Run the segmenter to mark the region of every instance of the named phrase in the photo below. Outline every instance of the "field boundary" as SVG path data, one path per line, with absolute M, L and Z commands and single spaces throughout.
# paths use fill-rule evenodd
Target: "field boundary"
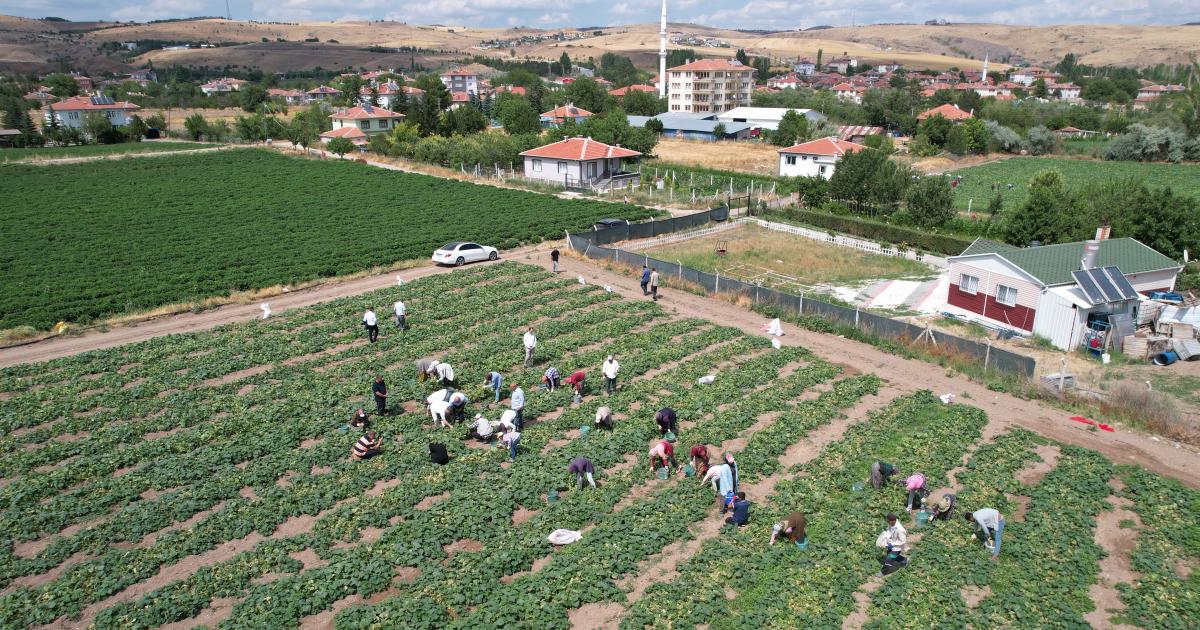
M 710 294 L 723 293 L 755 305 L 776 306 L 797 315 L 815 316 L 835 324 L 849 326 L 871 335 L 908 344 L 921 340 L 969 358 L 983 367 L 1029 378 L 1035 374 L 1036 362 L 1033 358 L 993 347 L 989 341 L 985 344 L 864 311 L 859 308 L 849 308 L 807 297 L 802 293 L 796 295 L 697 270 L 680 264 L 651 258 L 648 254 L 632 252 L 607 245 L 643 235 L 654 236 L 692 228 L 727 219 L 727 208 L 719 208 L 687 216 L 576 233 L 567 233 L 568 247 L 591 259 L 611 261 L 636 268 L 642 265 L 652 266 L 664 275 L 697 285 Z

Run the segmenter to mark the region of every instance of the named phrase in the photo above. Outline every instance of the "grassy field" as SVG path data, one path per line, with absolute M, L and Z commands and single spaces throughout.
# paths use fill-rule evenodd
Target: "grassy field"
M 877 255 L 753 226 L 743 226 L 736 229 L 686 241 L 664 245 L 647 250 L 648 255 L 667 261 L 681 261 L 684 265 L 710 273 L 717 271 L 743 277 L 760 270 L 794 277 L 803 285 L 832 284 L 852 284 L 866 280 L 923 277 L 935 275 L 928 266 L 912 260 Z M 765 278 L 762 286 L 777 286 L 779 278 Z M 727 254 L 717 254 L 718 242 L 727 243 Z M 748 266 L 735 271 L 730 268 Z
M 104 145 L 88 145 L 0 150 L 0 162 L 9 162 L 32 161 L 142 153 L 177 151 L 210 147 L 218 145 L 206 143 L 176 142 L 168 141 L 155 141 L 153 142 L 127 143 Z
M 0 166 L 0 198 L 5 200 L 6 213 L 0 239 L 0 329 L 28 325 L 45 330 L 59 321 L 77 322 L 239 291 L 353 273 L 402 260 L 428 257 L 435 248 L 452 240 L 473 240 L 504 249 L 561 235 L 565 228 L 585 228 L 598 218 L 616 214 L 636 221 L 655 212 L 643 207 L 557 197 L 396 172 L 340 160 L 321 161 L 283 156 L 266 150 L 238 150 L 140 160 L 102 161 L 49 167 L 18 164 Z
M 255 628 L 594 628 L 597 609 L 622 628 L 695 627 L 715 620 L 721 628 L 837 628 L 857 617 L 862 628 L 1107 627 L 1118 621 L 1145 628 L 1186 627 L 1162 621 L 1194 618 L 1200 583 L 1179 576 L 1200 562 L 1193 523 L 1200 492 L 1134 467 L 1117 467 L 1096 452 L 1048 441 L 1024 429 L 993 425 L 973 401 L 944 405 L 930 391 L 887 391 L 884 380 L 791 345 L 774 351 L 766 338 L 702 319 L 682 318 L 650 300 L 633 300 L 525 265 L 505 263 L 456 271 L 255 321 L 0 370 L 0 537 L 0 627 Z M 490 370 L 526 387 L 525 423 L 515 453 L 467 438 L 465 427 L 435 428 L 422 404 L 438 386 L 413 377 L 412 362 L 427 355 L 452 364 L 470 399 L 464 416 L 496 418 L 507 405 L 476 386 Z M 692 443 L 735 456 L 741 485 L 752 504 L 747 527 L 725 528 L 710 488 L 678 473 L 656 478 L 646 449 L 661 440 L 651 415 L 665 405 L 679 412 L 679 464 Z M 905 510 L 902 485 L 856 491 L 877 458 L 925 475 L 931 491 L 957 493 L 954 519 L 923 526 Z M 592 381 L 578 405 L 567 387 L 549 393 L 532 387 L 547 365 L 592 372 L 610 352 L 620 356 L 617 392 L 606 397 Z M 369 417 L 382 442 L 379 455 L 358 462 L 347 455 L 360 433 L 343 425 L 354 408 L 370 405 L 370 374 L 381 374 L 388 386 L 387 414 Z M 874 579 L 882 553 L 873 543 L 892 511 L 909 527 L 910 565 L 885 580 Z M 409 303 L 412 328 L 401 335 L 388 325 L 377 344 L 367 344 L 356 321 L 362 310 L 401 298 Z M 994 562 L 959 514 L 986 505 L 1007 516 L 1002 553 Z M 772 524 L 796 509 L 807 513 L 808 549 L 769 543 Z M 577 489 L 567 464 L 581 455 L 593 463 L 599 487 Z M 519 334 L 534 325 L 541 339 L 533 366 L 522 366 Z M 1135 563 L 1133 574 L 1102 583 L 1104 556 Z M 614 429 L 584 432 L 601 404 L 614 412 Z M 555 547 L 546 538 L 557 527 L 584 532 L 579 543 Z M 445 443 L 451 459 L 441 466 L 429 462 L 428 443 Z M 1119 602 L 1125 616 L 1112 619 L 1106 608 Z
M 748 173 L 764 177 L 772 177 L 778 174 L 779 159 L 778 146 L 754 141 L 737 141 L 707 142 L 663 137 L 655 147 L 654 153 L 662 162 L 720 170 Z M 642 168 L 655 166 L 656 162 L 647 162 Z
M 987 164 L 955 170 L 953 174 L 963 175 L 966 179 L 958 185 L 955 194 L 956 207 L 967 208 L 969 199 L 974 198 L 974 209 L 983 210 L 996 193 L 991 190 L 995 182 L 1007 208 L 1014 208 L 1023 203 L 1027 193 L 1027 183 L 1034 175 L 1044 170 L 1055 169 L 1061 172 L 1068 186 L 1083 188 L 1095 183 L 1133 178 L 1139 179 L 1154 187 L 1170 186 L 1178 193 L 1200 196 L 1200 164 L 1186 164 L 1117 162 L 1030 157 L 1017 157 Z M 1014 185 L 1010 191 L 1006 186 L 1010 183 Z

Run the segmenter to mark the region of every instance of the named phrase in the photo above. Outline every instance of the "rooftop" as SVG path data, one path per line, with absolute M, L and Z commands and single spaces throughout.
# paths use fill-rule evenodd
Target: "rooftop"
M 917 116 L 917 120 L 923 120 L 927 118 L 939 115 L 951 121 L 963 120 L 968 119 L 973 117 L 972 113 L 960 109 L 955 105 L 947 103 L 925 111 Z
M 54 111 L 98 111 L 119 109 L 132 110 L 141 109 L 137 105 L 124 101 L 116 101 L 109 97 L 103 96 L 77 96 L 62 100 L 53 104 Z
M 350 108 L 335 110 L 330 116 L 330 118 L 344 120 L 376 119 L 382 118 L 401 118 L 405 115 L 379 107 L 374 107 L 370 105 L 362 105 Z
M 863 145 L 832 137 L 826 137 L 798 144 L 779 150 L 778 153 L 791 154 L 826 155 L 839 156 L 849 153 L 869 148 Z
M 753 67 L 744 65 L 735 59 L 702 59 L 667 69 L 671 72 L 704 71 L 753 71 Z
M 573 137 L 522 152 L 521 156 L 555 159 L 578 160 L 591 160 L 596 159 L 637 157 L 643 155 L 639 152 L 617 146 L 610 145 L 584 137 Z
M 1022 248 L 980 238 L 973 242 L 960 256 L 971 256 L 985 254 L 997 254 L 1048 286 L 1074 283 L 1071 273 L 1080 269 L 1084 248 L 1084 241 Z M 1116 266 L 1126 275 L 1181 267 L 1179 263 L 1132 238 L 1124 237 L 1100 241 L 1100 248 L 1097 260 L 1097 267 Z

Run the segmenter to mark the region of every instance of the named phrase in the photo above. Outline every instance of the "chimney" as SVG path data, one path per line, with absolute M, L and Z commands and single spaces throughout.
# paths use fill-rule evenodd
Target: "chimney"
M 1109 224 L 1105 223 L 1098 227 L 1095 237 L 1095 240 L 1099 241 L 1108 240 L 1111 234 L 1111 228 Z
M 1082 261 L 1082 269 L 1092 269 L 1097 267 L 1098 257 L 1100 249 L 1100 240 L 1089 240 L 1084 242 L 1084 253 Z

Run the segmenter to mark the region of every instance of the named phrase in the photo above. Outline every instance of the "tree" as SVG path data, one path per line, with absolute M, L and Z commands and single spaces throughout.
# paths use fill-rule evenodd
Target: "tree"
M 511 135 L 537 133 L 541 132 L 540 121 L 540 115 L 524 97 L 509 93 L 505 93 L 500 95 L 495 106 L 499 119 L 505 131 Z
M 739 48 L 735 54 L 735 59 L 739 62 L 744 65 L 751 65 L 750 59 L 748 55 L 744 49 Z
M 346 138 L 338 137 L 330 140 L 327 145 L 327 149 L 331 152 L 341 157 L 356 150 L 356 147 L 353 142 Z
M 1061 174 L 1055 170 L 1047 170 L 1038 173 L 1029 182 L 1029 193 L 1024 203 L 1012 213 L 1007 222 L 1004 238 L 1010 244 L 1024 246 L 1035 240 L 1044 244 L 1056 242 L 1074 209 L 1073 199 L 1065 189 Z
M 207 135 L 210 131 L 209 125 L 206 119 L 198 112 L 187 117 L 184 122 L 185 131 L 190 138 L 194 141 L 198 141 L 203 136 Z
M 50 88 L 51 93 L 60 98 L 66 98 L 78 95 L 80 92 L 79 86 L 75 79 L 69 75 L 61 73 L 54 73 L 43 78 L 41 82 Z
M 135 114 L 131 118 L 126 131 L 128 137 L 131 142 L 140 142 L 149 130 L 149 127 L 141 117 Z
M 776 131 L 770 135 L 771 142 L 778 146 L 788 147 L 808 139 L 809 130 L 807 117 L 789 108 L 782 117 Z
M 305 117 L 298 115 L 289 123 L 287 130 L 287 137 L 293 145 L 298 145 L 306 150 L 317 141 L 319 134 L 315 126 L 310 123 Z
M 358 74 L 349 74 L 338 78 L 335 87 L 342 92 L 337 98 L 338 104 L 346 106 L 352 106 L 357 103 L 362 89 L 367 82 Z M 438 81 L 440 84 L 440 77 Z
M 607 102 L 610 97 L 604 89 L 595 81 L 588 77 L 579 77 L 568 85 L 564 91 L 568 102 L 593 113 L 602 113 L 608 109 Z
M 948 136 L 954 124 L 943 116 L 939 114 L 929 117 L 922 121 L 918 126 L 918 134 L 923 135 L 932 146 L 941 147 L 945 146 Z
M 656 118 L 652 118 L 647 120 L 644 126 L 644 128 L 656 134 L 661 134 L 664 130 L 664 126 L 662 122 Z
M 261 104 L 267 101 L 267 96 L 265 88 L 257 84 L 246 84 L 238 91 L 238 101 L 244 111 L 253 113 L 256 112 Z
M 438 75 L 423 75 L 414 82 L 415 87 L 424 91 L 422 98 L 423 101 L 432 101 L 439 112 L 449 107 L 452 101 L 451 94 Z
M 145 118 L 146 125 L 150 128 L 157 129 L 164 132 L 166 131 L 167 125 L 165 118 L 161 113 L 155 113 Z
M 368 104 L 372 107 L 379 107 L 379 92 L 376 86 L 372 85 L 369 90 L 368 100 Z M 402 95 L 403 91 L 398 93 Z
M 638 72 L 631 59 L 625 56 L 609 52 L 603 54 L 600 59 L 599 75 L 617 86 L 624 86 L 636 83 Z
M 624 111 L 631 115 L 652 116 L 662 113 L 666 111 L 666 104 L 664 100 L 659 98 L 656 93 L 647 92 L 639 90 L 628 90 L 621 99 L 621 106 Z
M 1040 125 L 1031 129 L 1027 132 L 1026 145 L 1029 151 L 1033 155 L 1040 155 L 1052 152 L 1058 145 L 1059 140 L 1056 134 L 1052 132 L 1045 127 Z
M 945 150 L 954 155 L 965 155 L 967 152 L 967 147 L 966 136 L 961 125 L 953 125 L 946 137 L 946 141 L 944 146 Z
M 955 211 L 953 207 L 953 195 L 948 177 L 943 176 L 928 176 L 922 178 L 909 187 L 905 195 L 908 213 L 915 224 L 919 227 L 930 229 L 940 227 L 955 216 Z
M 888 159 L 883 152 L 872 150 L 861 150 L 845 154 L 839 159 L 830 181 L 829 194 L 831 198 L 851 204 L 854 211 L 864 214 L 875 215 L 881 210 L 890 210 L 903 199 L 912 178 L 912 170 Z
M 423 135 L 430 135 L 436 133 L 441 121 L 442 109 L 437 96 L 428 93 L 414 105 L 409 107 L 409 120 L 415 124 Z
M 566 76 L 570 75 L 572 68 L 572 63 L 569 55 L 565 51 L 560 55 L 559 64 L 562 76 Z
M 1045 99 L 1049 97 L 1049 93 L 1045 79 L 1039 78 L 1032 84 L 1033 92 L 1033 96 L 1037 98 Z
M 111 121 L 105 116 L 98 113 L 93 112 L 87 114 L 84 121 L 83 127 L 85 134 L 89 137 L 92 142 L 100 143 L 104 143 L 104 139 L 109 138 L 113 129 Z
M 465 136 L 477 133 L 487 128 L 487 121 L 480 110 L 472 106 L 461 106 L 448 111 L 442 116 L 440 134 L 446 136 L 459 135 Z
M 714 140 L 724 140 L 727 133 L 725 125 L 722 123 L 717 123 L 713 128 L 712 135 L 713 133 Z
M 971 118 L 964 121 L 960 126 L 963 135 L 965 140 L 965 146 L 967 151 L 974 154 L 986 154 L 988 151 L 988 145 L 990 136 L 987 125 L 982 119 L 976 118 Z
M 770 65 L 770 60 L 765 57 L 755 57 L 753 60 L 751 65 L 755 68 L 757 77 L 763 80 L 767 79 L 771 74 Z

